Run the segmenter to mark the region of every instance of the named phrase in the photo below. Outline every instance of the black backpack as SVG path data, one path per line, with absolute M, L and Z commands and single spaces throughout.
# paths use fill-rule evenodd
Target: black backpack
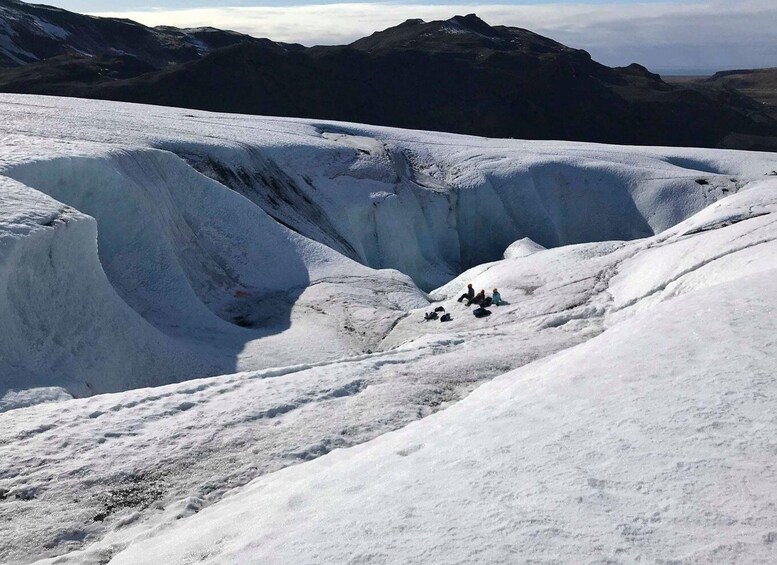
M 428 312 L 430 313 L 426 313 L 424 319 L 426 320 L 424 321 L 434 320 L 438 318 L 438 316 L 437 312 Z
M 490 315 L 491 315 L 491 311 L 488 310 L 482 307 L 480 307 L 473 310 L 473 315 L 478 318 L 486 317 Z
M 446 322 L 451 321 L 452 318 L 450 313 L 445 313 L 440 319 L 441 322 Z

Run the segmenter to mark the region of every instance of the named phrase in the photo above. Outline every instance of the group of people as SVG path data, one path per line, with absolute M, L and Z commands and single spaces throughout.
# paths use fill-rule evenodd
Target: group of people
M 476 295 L 472 283 L 468 284 L 466 292 L 459 297 L 458 302 L 463 302 L 466 298 L 467 302 L 466 305 L 470 306 L 474 304 L 484 308 L 493 305 L 500 306 L 503 302 L 501 296 L 497 288 L 494 288 L 491 296 L 485 296 L 485 289 L 481 289 Z
M 491 296 L 486 296 L 485 290 L 481 289 L 476 295 L 472 283 L 468 284 L 466 292 L 459 297 L 458 302 L 462 302 L 466 299 L 466 306 L 476 305 L 478 307 L 472 310 L 472 314 L 478 318 L 489 316 L 492 312 L 485 307 L 493 305 L 509 304 L 503 300 L 497 288 L 494 288 Z M 432 312 L 427 312 L 424 317 L 425 322 L 438 319 L 442 322 L 447 322 L 452 320 L 451 314 L 445 312 L 445 307 L 439 306 Z

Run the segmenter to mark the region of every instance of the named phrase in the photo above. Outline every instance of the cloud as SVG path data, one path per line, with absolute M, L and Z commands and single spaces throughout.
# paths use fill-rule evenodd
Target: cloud
M 777 66 L 777 3 L 772 0 L 708 0 L 689 3 L 666 2 L 635 4 L 585 4 L 489 5 L 467 4 L 443 5 L 380 3 L 331 4 L 276 7 L 221 7 L 174 10 L 164 9 L 93 14 L 129 18 L 148 25 L 172 25 L 180 27 L 210 26 L 237 31 L 278 41 L 301 43 L 306 45 L 347 43 L 410 18 L 446 19 L 458 14 L 475 13 L 492 25 L 508 25 L 526 28 L 571 46 L 588 50 L 597 60 L 610 65 L 623 65 L 636 61 L 652 68 L 691 67 L 714 69 Z

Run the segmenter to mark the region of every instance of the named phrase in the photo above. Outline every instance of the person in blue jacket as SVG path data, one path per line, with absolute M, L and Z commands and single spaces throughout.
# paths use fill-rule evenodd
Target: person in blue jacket
M 492 304 L 496 305 L 497 306 L 502 305 L 503 301 L 499 292 L 497 288 L 493 288 L 493 293 L 491 298 Z

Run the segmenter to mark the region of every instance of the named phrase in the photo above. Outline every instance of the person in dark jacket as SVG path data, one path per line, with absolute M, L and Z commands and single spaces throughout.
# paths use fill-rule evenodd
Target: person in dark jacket
M 485 300 L 485 290 L 481 290 L 472 299 L 467 302 L 467 306 L 469 306 L 473 304 L 482 305 Z
M 475 292 L 473 287 L 471 283 L 467 285 L 467 291 L 458 298 L 458 302 L 462 302 L 465 298 L 466 299 L 470 302 L 472 301 L 475 295 Z

